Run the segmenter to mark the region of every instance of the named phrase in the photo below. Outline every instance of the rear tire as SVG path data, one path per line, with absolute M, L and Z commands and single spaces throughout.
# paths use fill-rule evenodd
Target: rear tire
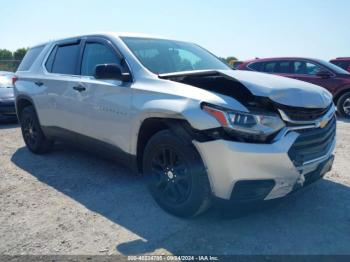
M 337 102 L 337 109 L 340 115 L 345 118 L 349 119 L 350 117 L 350 92 L 347 92 L 340 97 Z
M 52 149 L 53 141 L 46 138 L 42 130 L 37 116 L 33 106 L 27 106 L 21 111 L 20 116 L 20 121 L 22 133 L 23 138 L 26 145 L 30 151 L 36 154 L 43 154 L 48 152 Z
M 205 211 L 210 205 L 211 194 L 209 182 L 203 162 L 191 141 L 186 141 L 176 135 L 169 130 L 164 130 L 157 133 L 149 140 L 144 151 L 143 164 L 143 169 L 144 173 L 148 179 L 148 187 L 151 194 L 160 207 L 166 211 L 176 216 L 183 217 L 193 217 Z

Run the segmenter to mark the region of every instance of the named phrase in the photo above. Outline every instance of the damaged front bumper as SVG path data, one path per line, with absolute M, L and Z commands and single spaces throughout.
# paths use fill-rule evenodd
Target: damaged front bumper
M 206 167 L 213 194 L 217 198 L 223 200 L 228 200 L 234 202 L 261 201 L 277 199 L 286 196 L 307 185 L 317 180 L 330 170 L 333 162 L 333 153 L 335 146 L 335 136 L 328 142 L 327 151 L 320 157 L 307 161 L 300 165 L 295 162 L 291 157 L 290 150 L 298 141 L 298 139 L 301 135 L 297 132 L 291 132 L 272 144 L 253 144 L 222 140 L 218 140 L 206 142 L 194 142 L 194 143 L 202 158 Z

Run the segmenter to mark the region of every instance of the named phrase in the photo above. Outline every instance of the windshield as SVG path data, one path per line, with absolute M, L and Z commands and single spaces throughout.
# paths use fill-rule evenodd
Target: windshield
M 226 70 L 231 69 L 216 57 L 204 49 L 194 44 L 184 42 L 169 40 L 145 38 L 126 37 L 122 37 L 122 39 L 131 51 L 146 68 L 156 74 L 161 74 L 185 71 L 202 70 Z
M 340 67 L 329 62 L 328 62 L 321 60 L 317 60 L 320 64 L 325 66 L 326 67 L 327 67 L 333 71 L 334 73 L 339 74 L 348 74 L 350 73 L 346 71 Z

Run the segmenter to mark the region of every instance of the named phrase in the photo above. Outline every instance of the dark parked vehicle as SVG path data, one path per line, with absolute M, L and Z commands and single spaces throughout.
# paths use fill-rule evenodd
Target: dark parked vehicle
M 340 67 L 349 72 L 350 72 L 350 57 L 341 57 L 331 60 L 330 61 L 331 63 L 336 65 Z
M 12 72 L 0 71 L 0 121 L 13 121 L 17 119 L 14 101 L 14 93 L 12 79 L 15 76 Z
M 236 68 L 242 70 L 247 70 L 275 74 L 304 81 L 324 87 L 333 94 L 333 99 L 337 107 L 338 113 L 344 117 L 350 118 L 350 73 L 339 67 L 331 63 L 319 59 L 299 58 L 287 57 L 289 58 L 271 58 L 257 59 L 244 62 Z

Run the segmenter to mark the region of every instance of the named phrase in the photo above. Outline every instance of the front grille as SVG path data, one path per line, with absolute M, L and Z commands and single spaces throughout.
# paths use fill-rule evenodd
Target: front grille
M 334 116 L 324 128 L 320 128 L 306 129 L 297 131 L 300 135 L 296 140 L 288 152 L 289 157 L 293 162 L 296 167 L 302 166 L 305 162 L 309 161 L 325 156 L 330 150 L 334 141 L 336 133 L 336 119 Z
M 312 121 L 322 117 L 324 115 L 329 111 L 333 104 L 332 104 L 326 108 L 321 108 L 323 109 L 317 108 L 297 108 L 293 107 L 283 106 L 283 108 L 280 108 L 291 120 L 296 121 Z

